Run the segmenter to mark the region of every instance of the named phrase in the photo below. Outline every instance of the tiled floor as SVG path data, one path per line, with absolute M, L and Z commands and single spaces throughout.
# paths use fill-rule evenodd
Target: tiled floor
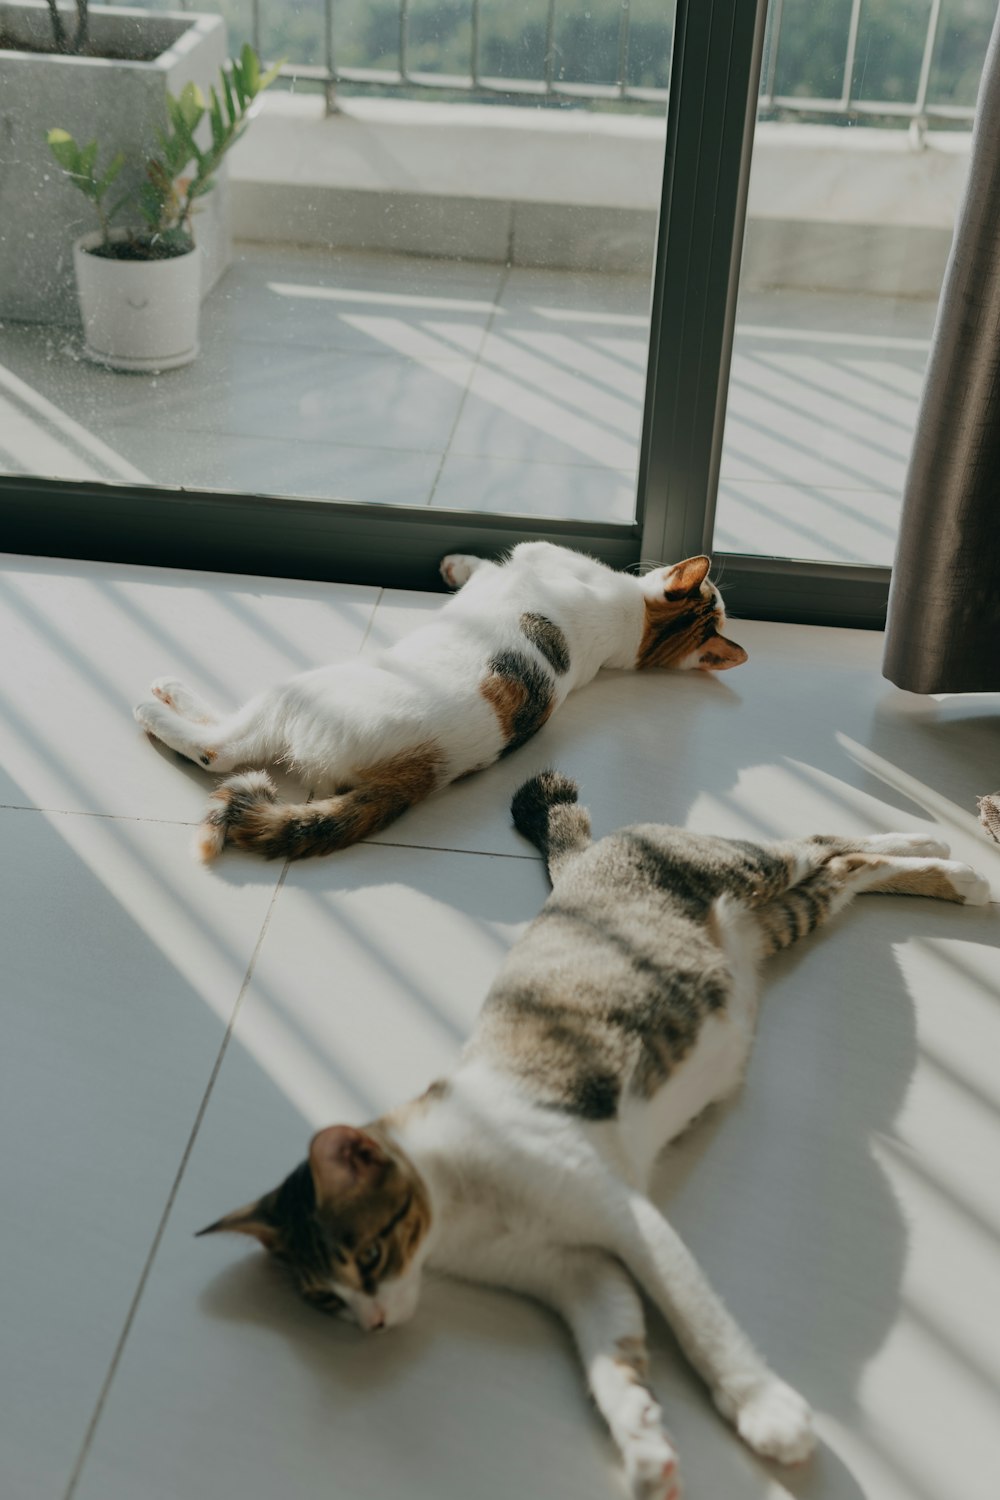
M 625 522 L 633 513 L 648 337 L 648 279 L 276 247 L 243 246 L 234 265 L 203 306 L 203 349 L 195 365 L 158 376 L 123 375 L 95 367 L 82 358 L 79 339 L 65 331 L 13 324 L 0 328 L 0 471 L 155 482 L 171 485 Z M 934 310 L 933 302 L 839 294 L 776 292 L 745 295 L 739 313 L 715 539 L 716 549 L 885 564 L 891 561 L 900 498 Z
M 412 1325 L 375 1340 L 308 1311 L 261 1254 L 241 1242 L 191 1239 L 194 1229 L 277 1180 L 301 1155 L 311 1125 L 338 1117 L 358 1122 L 419 1088 L 453 1061 L 501 956 L 546 895 L 541 864 L 508 826 L 509 791 L 547 761 L 578 777 L 598 831 L 648 817 L 744 837 L 824 830 L 936 829 L 1000 888 L 1000 851 L 977 827 L 973 798 L 1000 783 L 1000 697 L 912 698 L 881 680 L 877 634 L 734 622 L 751 662 L 728 676 L 603 674 L 515 757 L 429 802 L 367 846 L 289 869 L 227 856 L 210 872 L 192 862 L 187 846 L 210 782 L 138 733 L 129 710 L 152 676 L 173 668 L 220 702 L 320 659 L 376 649 L 439 603 L 438 597 L 91 564 L 9 559 L 0 574 L 3 972 L 0 1459 L 4 1500 L 319 1500 L 508 1500 L 509 1496 L 602 1500 L 622 1493 L 611 1448 L 585 1398 L 566 1338 L 546 1313 L 516 1299 L 437 1281 Z M 653 1319 L 654 1377 L 683 1458 L 690 1500 L 993 1500 L 1000 1454 L 995 1402 L 1000 1373 L 998 1214 L 1000 983 L 998 910 L 870 896 L 808 946 L 772 966 L 758 1044 L 742 1096 L 695 1130 L 664 1164 L 659 1199 L 766 1355 L 815 1402 L 823 1447 L 808 1472 L 788 1474 L 755 1461 L 718 1419 L 660 1323 Z

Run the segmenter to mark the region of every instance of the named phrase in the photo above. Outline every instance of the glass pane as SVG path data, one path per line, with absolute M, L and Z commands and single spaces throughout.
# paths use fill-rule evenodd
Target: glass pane
M 82 58 L 54 56 L 50 14 L 41 0 L 6 0 L 0 7 L 0 86 L 13 139 L 4 143 L 0 245 L 0 472 L 627 523 L 633 521 L 672 30 L 671 8 L 646 0 L 232 0 L 201 15 L 155 4 L 140 15 L 94 6 Z M 186 83 L 220 95 L 216 137 L 232 128 L 219 66 L 248 42 L 284 67 L 243 116 L 235 82 L 228 95 L 243 136 L 217 167 L 210 158 L 213 124 Z M 191 114 L 173 122 L 174 161 L 157 142 L 171 92 Z M 68 9 L 64 26 L 71 44 L 77 13 Z M 83 279 L 83 328 L 73 264 Z M 205 160 L 183 147 L 190 130 Z
M 939 292 L 965 175 L 975 96 L 996 0 L 944 0 L 937 13 L 929 0 L 772 0 L 768 22 L 714 540 L 718 550 L 884 566 L 892 562 L 901 497 Z

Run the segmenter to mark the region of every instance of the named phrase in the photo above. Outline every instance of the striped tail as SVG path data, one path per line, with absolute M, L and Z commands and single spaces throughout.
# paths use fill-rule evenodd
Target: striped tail
M 517 830 L 537 847 L 545 858 L 552 882 L 564 865 L 591 846 L 591 829 L 589 813 L 577 804 L 578 788 L 572 780 L 553 770 L 545 770 L 525 783 L 516 791 L 511 804 L 512 817 Z
M 326 799 L 294 804 L 279 802 L 273 782 L 265 772 L 252 772 L 228 777 L 215 790 L 197 836 L 196 853 L 207 864 L 228 846 L 249 850 L 267 859 L 298 859 L 330 853 L 349 847 L 387 826 L 415 803 L 427 796 L 437 786 L 443 757 L 435 747 L 422 747 L 398 756 L 366 771 L 350 789 Z

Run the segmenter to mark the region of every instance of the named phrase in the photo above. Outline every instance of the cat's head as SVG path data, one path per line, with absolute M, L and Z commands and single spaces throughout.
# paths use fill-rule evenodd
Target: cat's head
M 719 589 L 707 578 L 712 561 L 707 556 L 699 555 L 643 576 L 639 581 L 643 594 L 645 615 L 642 635 L 635 663 L 637 668 L 655 667 L 694 668 L 718 672 L 747 661 L 747 651 L 721 634 L 727 620 Z
M 253 1236 L 290 1269 L 305 1300 L 320 1310 L 349 1317 L 367 1331 L 406 1321 L 414 1312 L 419 1295 L 421 1270 L 431 1218 L 429 1194 L 413 1163 L 388 1136 L 376 1129 L 336 1125 L 320 1131 L 311 1142 L 308 1157 L 274 1190 L 201 1230 L 200 1235 L 228 1230 Z

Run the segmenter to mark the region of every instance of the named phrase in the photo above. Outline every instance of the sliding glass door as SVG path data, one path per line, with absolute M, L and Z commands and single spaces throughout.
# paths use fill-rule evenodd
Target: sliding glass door
M 805 0 L 678 0 L 672 14 L 637 0 L 535 0 L 513 12 L 488 0 L 415 8 L 409 0 L 237 9 L 224 0 L 229 52 L 245 41 L 286 60 L 192 226 L 201 252 L 198 351 L 187 363 L 126 369 L 90 347 L 76 307 L 71 248 L 93 209 L 48 151 L 41 124 L 88 139 L 94 90 L 82 67 L 35 119 L 40 60 L 57 67 L 79 61 L 38 57 L 17 4 L 3 7 L 0 69 L 29 69 L 4 95 L 16 141 L 0 179 L 6 256 L 16 224 L 25 285 L 5 275 L 0 313 L 0 541 L 6 548 L 433 587 L 436 559 L 447 550 L 499 550 L 526 536 L 551 536 L 625 567 L 711 549 L 725 558 L 728 598 L 740 613 L 878 624 L 917 389 L 958 186 L 984 39 L 966 14 L 961 37 L 936 5 L 915 54 L 912 26 L 883 33 L 860 0 L 832 9 Z M 118 43 L 163 99 L 189 76 L 207 90 L 225 51 L 211 16 L 195 23 L 211 45 L 197 64 L 174 18 L 128 14 Z M 31 156 L 38 179 L 15 215 L 16 173 Z M 22 4 L 37 31 L 48 8 Z

